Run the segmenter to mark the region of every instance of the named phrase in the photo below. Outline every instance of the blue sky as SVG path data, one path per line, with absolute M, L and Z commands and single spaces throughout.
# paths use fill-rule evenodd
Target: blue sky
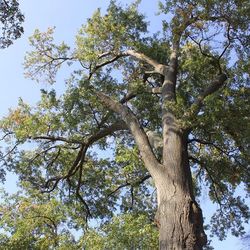
M 103 11 L 108 4 L 109 0 L 74 0 L 70 1 L 54 0 L 23 0 L 21 3 L 21 8 L 25 15 L 25 25 L 24 23 L 25 32 L 23 36 L 19 39 L 10 47 L 0 51 L 0 72 L 1 76 L 0 109 L 0 116 L 7 114 L 9 108 L 16 106 L 19 96 L 26 102 L 33 104 L 39 99 L 40 89 L 50 87 L 45 84 L 40 84 L 24 78 L 22 65 L 25 54 L 29 49 L 28 37 L 31 36 L 36 28 L 44 32 L 49 27 L 56 27 L 55 35 L 56 41 L 64 41 L 73 47 L 75 34 L 80 27 L 93 12 L 98 7 L 102 7 Z M 153 31 L 160 25 L 158 19 L 153 16 L 157 11 L 157 1 L 143 0 L 141 9 L 151 20 L 150 30 Z M 229 236 L 226 241 L 222 242 L 214 239 L 212 244 L 216 250 L 236 250 L 242 248 L 241 242 L 237 238 Z M 211 205 L 206 194 L 204 194 L 201 200 L 202 204 L 202 208 L 206 217 L 210 217 L 215 207 Z M 67 70 L 60 73 L 55 87 L 60 91 L 63 88 L 64 80 L 67 76 Z M 8 190 L 13 191 L 13 178 L 9 179 L 7 185 Z M 121 1 L 125 3 L 132 1 Z

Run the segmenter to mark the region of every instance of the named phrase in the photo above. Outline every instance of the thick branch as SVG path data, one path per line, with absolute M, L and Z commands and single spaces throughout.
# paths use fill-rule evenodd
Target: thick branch
M 224 83 L 227 79 L 227 78 L 226 74 L 220 74 L 206 89 L 201 93 L 200 94 L 197 98 L 193 105 L 199 106 L 197 107 L 200 108 L 203 103 L 204 99 L 208 96 L 214 93 L 220 88 L 222 87 Z
M 152 176 L 154 177 L 156 170 L 155 172 L 155 167 L 160 168 L 161 166 L 154 154 L 150 145 L 146 134 L 142 128 L 141 127 L 136 117 L 133 113 L 128 107 L 124 106 L 120 103 L 112 99 L 108 96 L 101 92 L 96 93 L 102 103 L 109 109 L 110 109 L 116 113 L 119 114 L 130 130 L 135 140 L 140 152 L 143 161 L 146 167 L 149 171 Z
M 227 77 L 225 73 L 221 74 L 208 86 L 200 93 L 194 102 L 184 116 L 187 118 L 191 116 L 196 115 L 200 110 L 203 104 L 206 97 L 214 93 L 222 87 L 227 79 Z
M 140 61 L 146 62 L 146 63 L 150 65 L 154 68 L 154 72 L 159 74 L 164 75 L 165 69 L 166 69 L 166 65 L 161 64 L 155 60 L 149 57 L 142 53 L 132 50 L 128 50 L 122 54 L 125 56 L 130 56 L 134 57 Z
M 94 134 L 87 139 L 85 143 L 88 145 L 90 145 L 99 140 L 100 139 L 104 138 L 106 136 L 111 135 L 116 131 L 125 130 L 129 129 L 128 128 L 125 122 L 121 121 L 119 121 L 105 128 L 100 130 L 95 134 Z
M 172 24 L 173 24 L 172 31 L 173 36 L 172 39 L 172 46 L 169 60 L 169 64 L 168 67 L 165 67 L 164 76 L 165 77 L 162 88 L 162 97 L 164 101 L 168 101 L 175 102 L 176 100 L 176 85 L 178 69 L 178 58 L 179 54 L 181 37 L 188 26 L 195 22 L 197 19 L 197 17 L 191 16 L 182 20 L 180 18 L 177 12 L 173 19 Z M 164 118 L 163 120 L 163 126 L 165 123 Z M 165 103 L 162 104 L 165 105 Z
M 162 88 L 160 87 L 154 87 L 152 88 L 148 87 L 148 88 L 142 91 L 136 92 L 130 92 L 125 95 L 120 101 L 121 104 L 125 103 L 129 101 L 134 98 L 140 94 L 155 94 L 153 95 L 161 94 L 162 92 Z

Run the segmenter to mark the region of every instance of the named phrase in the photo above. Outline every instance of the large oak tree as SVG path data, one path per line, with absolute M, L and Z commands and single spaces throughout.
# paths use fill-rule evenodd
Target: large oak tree
M 99 9 L 80 30 L 76 38 L 76 47 L 72 50 L 65 44 L 56 45 L 53 40 L 53 28 L 44 33 L 36 30 L 30 41 L 35 50 L 28 53 L 25 60 L 26 75 L 32 79 L 53 84 L 56 80 L 56 73 L 63 63 L 74 64 L 72 76 L 66 82 L 65 94 L 58 96 L 54 90 L 41 92 L 41 101 L 33 108 L 20 100 L 18 107 L 10 112 L 9 116 L 2 120 L 3 139 L 10 144 L 2 157 L 5 167 L 18 175 L 22 186 L 31 197 L 35 197 L 30 186 L 46 193 L 41 202 L 57 199 L 70 208 L 64 222 L 73 217 L 75 228 L 84 227 L 90 218 L 100 218 L 105 223 L 117 213 L 129 213 L 153 220 L 159 230 L 159 249 L 202 249 L 207 243 L 203 222 L 202 212 L 196 200 L 206 185 L 211 199 L 220 205 L 212 220 L 212 231 L 222 239 L 229 228 L 236 235 L 241 235 L 243 231 L 242 223 L 249 218 L 248 208 L 241 197 L 233 196 L 238 185 L 249 191 L 249 105 L 250 1 L 222 0 L 192 0 L 161 1 L 158 11 L 163 19 L 161 30 L 152 35 L 147 32 L 147 20 L 138 10 L 139 1 L 123 9 L 112 0 L 104 16 Z M 119 248 L 130 247 L 144 248 L 150 244 L 140 237 L 139 228 L 130 226 L 137 229 L 139 241 L 132 240 Z M 110 231 L 127 230 L 125 221 L 120 225 L 116 220 L 111 223 Z M 54 231 L 57 225 L 54 218 L 42 215 Z M 135 221 L 148 232 L 142 221 L 133 216 L 122 220 Z M 111 245 L 108 230 L 104 230 L 97 238 L 105 238 Z M 91 235 L 96 239 L 96 234 L 84 234 L 82 245 Z M 6 217 L 5 225 L 17 229 L 19 225 L 12 225 Z M 31 244 L 39 234 L 37 229 Z M 78 219 L 84 214 L 86 221 Z M 54 247 L 60 246 L 59 242 L 54 242 Z

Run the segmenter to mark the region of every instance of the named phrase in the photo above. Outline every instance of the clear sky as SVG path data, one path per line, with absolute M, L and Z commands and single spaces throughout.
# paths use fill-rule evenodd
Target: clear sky
M 25 32 L 21 39 L 16 40 L 12 46 L 6 49 L 0 51 L 0 84 L 1 88 L 0 97 L 0 116 L 7 114 L 9 108 L 16 106 L 19 96 L 26 102 L 33 104 L 38 100 L 41 88 L 47 88 L 46 84 L 42 85 L 24 78 L 22 65 L 25 54 L 29 49 L 28 37 L 31 36 L 36 28 L 44 32 L 49 27 L 56 27 L 55 37 L 57 42 L 64 41 L 73 47 L 75 34 L 80 27 L 93 12 L 96 8 L 100 7 L 104 10 L 108 4 L 109 0 L 73 0 L 69 1 L 61 0 L 21 0 L 21 8 L 25 15 L 25 22 L 24 26 Z M 160 25 L 154 15 L 157 11 L 157 1 L 151 0 L 142 0 L 142 10 L 151 20 L 150 30 L 153 31 Z M 243 248 L 240 240 L 234 237 L 229 236 L 226 241 L 222 242 L 214 239 L 212 244 L 216 250 L 239 250 Z M 210 217 L 215 207 L 211 205 L 206 195 L 204 194 L 201 205 L 204 212 L 205 217 Z M 63 80 L 68 76 L 61 72 L 55 87 L 59 90 L 63 88 Z M 8 178 L 7 187 L 9 191 L 13 190 L 13 179 Z M 125 0 L 120 2 L 126 3 L 131 1 Z

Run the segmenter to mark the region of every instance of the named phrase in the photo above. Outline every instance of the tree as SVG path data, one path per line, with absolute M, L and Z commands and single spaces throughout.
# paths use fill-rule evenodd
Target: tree
M 159 249 L 202 249 L 207 241 L 204 230 L 202 213 L 196 199 L 202 191 L 202 185 L 207 186 L 211 200 L 218 203 L 220 207 L 212 219 L 212 232 L 223 239 L 229 229 L 236 235 L 242 235 L 244 231 L 242 223 L 249 219 L 249 211 L 242 198 L 233 196 L 240 183 L 249 191 L 249 141 L 250 135 L 249 124 L 249 20 L 250 6 L 248 1 L 161 1 L 160 10 L 163 20 L 162 30 L 153 35 L 147 34 L 147 23 L 144 16 L 138 12 L 138 1 L 124 9 L 112 0 L 105 16 L 98 9 L 79 32 L 76 38 L 76 47 L 73 51 L 64 43 L 56 45 L 53 40 L 53 28 L 44 33 L 36 30 L 30 42 L 35 49 L 28 53 L 25 60 L 26 75 L 33 79 L 54 84 L 58 70 L 63 63 L 81 65 L 80 69 L 74 68 L 71 78 L 67 80 L 65 93 L 58 97 L 54 89 L 41 91 L 41 100 L 34 109 L 21 100 L 16 108 L 1 123 L 4 138 L 10 145 L 2 156 L 4 166 L 18 174 L 21 181 L 30 182 L 35 187 L 58 198 L 70 211 L 77 198 L 81 203 L 86 222 L 78 222 L 83 229 L 90 217 L 102 219 L 105 226 L 116 213 L 130 213 L 153 220 L 155 210 L 157 210 L 154 220 L 159 229 Z M 98 244 L 109 237 L 106 230 L 101 230 L 99 235 L 97 231 L 92 233 Z M 108 158 L 95 155 L 99 149 L 114 154 Z M 77 217 L 71 213 L 72 221 Z
M 24 16 L 21 12 L 19 8 L 19 2 L 15 0 L 1 0 L 0 3 L 0 27 L 1 31 L 0 42 L 0 48 L 5 48 L 9 46 L 13 43 L 13 40 L 15 40 L 21 36 L 23 32 L 23 29 L 22 24 L 24 20 Z
M 79 249 L 69 229 L 67 229 L 67 218 L 68 212 L 62 204 L 54 197 L 47 195 L 43 195 L 38 191 L 34 191 L 27 183 L 22 185 L 26 188 L 26 192 L 19 192 L 13 195 L 9 195 L 4 192 L 1 192 L 2 199 L 2 203 L 0 207 L 1 218 L 0 225 L 3 230 L 0 235 L 0 242 L 1 244 L 0 249 L 9 249 L 13 250 L 22 249 L 71 249 L 69 250 Z

